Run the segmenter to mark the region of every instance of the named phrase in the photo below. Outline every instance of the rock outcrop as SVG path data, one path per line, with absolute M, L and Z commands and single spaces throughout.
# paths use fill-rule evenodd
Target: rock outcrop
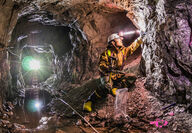
M 140 28 L 145 30 L 147 34 L 144 45 L 142 51 L 142 56 L 145 63 L 145 71 L 147 78 L 146 87 L 154 93 L 158 97 L 165 101 L 172 101 L 176 100 L 182 103 L 191 102 L 191 92 L 192 87 L 191 80 L 192 75 L 191 70 L 192 70 L 191 43 L 191 1 L 169 1 L 163 0 L 153 1 L 135 1 L 131 1 L 126 4 L 122 1 L 116 1 L 118 5 L 122 5 L 128 10 L 128 14 L 134 15 L 133 20 Z
M 163 132 L 191 132 L 191 114 L 190 114 L 192 99 L 192 36 L 191 32 L 192 24 L 192 2 L 188 0 L 128 0 L 101 0 L 97 1 L 93 0 L 31 0 L 33 1 L 25 0 L 0 0 L 0 91 L 0 109 L 3 105 L 3 100 L 8 99 L 8 100 L 17 99 L 23 93 L 21 85 L 22 81 L 18 75 L 21 71 L 21 65 L 14 62 L 21 62 L 15 54 L 20 56 L 22 47 L 26 44 L 32 45 L 37 43 L 41 43 L 51 44 L 54 50 L 53 67 L 54 65 L 53 75 L 44 82 L 41 85 L 51 93 L 62 98 L 68 102 L 79 111 L 81 111 L 82 104 L 98 83 L 98 76 L 97 65 L 99 56 L 106 46 L 107 37 L 112 33 L 122 31 L 141 29 L 146 32 L 143 45 L 128 61 L 125 68 L 129 72 L 135 72 L 141 77 L 141 72 L 146 78 L 139 78 L 136 84 L 136 88 L 131 92 L 124 92 L 123 95 L 126 111 L 123 112 L 131 118 L 122 116 L 126 123 L 120 123 L 117 116 L 117 123 L 114 122 L 114 105 L 115 101 L 114 97 L 109 96 L 105 102 L 96 108 L 96 113 L 87 115 L 87 117 L 94 126 L 103 127 L 111 127 L 110 122 L 121 129 L 127 131 L 144 132 L 150 129 L 152 133 L 156 131 Z M 49 105 L 56 104 L 56 106 L 50 106 L 50 115 L 63 114 L 60 117 L 68 118 L 74 115 L 69 108 L 53 98 L 53 100 Z M 124 39 L 126 45 L 131 43 L 138 35 L 134 35 Z M 162 122 L 160 126 L 165 125 L 163 129 L 151 125 L 157 121 Z M 59 107 L 63 105 L 64 114 L 60 113 L 63 109 Z M 162 109 L 171 104 L 170 108 Z M 117 129 L 107 129 L 112 132 Z M 79 120 L 80 125 L 85 124 Z M 129 123 L 132 118 L 132 125 Z M 67 97 L 73 97 L 72 99 Z M 109 110 L 111 111 L 108 115 Z

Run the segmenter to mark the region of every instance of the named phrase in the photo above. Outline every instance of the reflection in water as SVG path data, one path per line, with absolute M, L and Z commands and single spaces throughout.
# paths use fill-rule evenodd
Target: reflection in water
M 20 124 L 25 125 L 26 128 L 33 129 L 37 128 L 41 119 L 43 116 L 41 112 L 41 108 L 42 109 L 50 102 L 51 98 L 50 94 L 46 91 L 37 89 L 38 88 L 34 88 L 30 87 L 32 88 L 26 88 L 24 102 L 25 103 L 21 106 L 17 106 L 14 110 L 14 116 L 12 121 Z

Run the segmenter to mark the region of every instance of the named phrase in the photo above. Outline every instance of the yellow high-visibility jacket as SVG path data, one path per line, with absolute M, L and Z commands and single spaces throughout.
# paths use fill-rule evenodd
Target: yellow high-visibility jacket
M 127 58 L 129 56 L 143 43 L 141 39 L 142 38 L 139 38 L 133 42 L 130 46 L 126 47 L 116 48 L 114 46 L 110 46 L 110 44 L 105 51 L 101 54 L 99 62 L 99 70 L 101 75 L 109 75 L 110 71 L 109 69 L 110 67 L 114 69 L 115 70 L 122 70 L 123 64 L 124 62 Z

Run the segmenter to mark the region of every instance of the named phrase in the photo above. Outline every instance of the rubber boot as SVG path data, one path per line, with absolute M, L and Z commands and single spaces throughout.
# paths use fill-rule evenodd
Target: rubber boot
M 86 101 L 83 106 L 83 110 L 86 111 L 91 112 L 92 110 L 92 104 L 98 99 L 102 97 L 100 96 L 96 93 L 96 91 L 92 93 Z
M 112 95 L 115 96 L 116 96 L 116 90 L 119 88 L 113 88 L 111 91 Z
M 83 106 L 83 110 L 90 112 L 92 111 L 92 101 L 88 101 L 86 102 L 85 102 Z

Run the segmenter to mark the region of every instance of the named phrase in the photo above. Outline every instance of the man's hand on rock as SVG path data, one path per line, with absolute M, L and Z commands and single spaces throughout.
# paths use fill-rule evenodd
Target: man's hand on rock
M 140 31 L 140 38 L 144 38 L 144 37 L 146 34 L 147 33 L 141 30 Z

